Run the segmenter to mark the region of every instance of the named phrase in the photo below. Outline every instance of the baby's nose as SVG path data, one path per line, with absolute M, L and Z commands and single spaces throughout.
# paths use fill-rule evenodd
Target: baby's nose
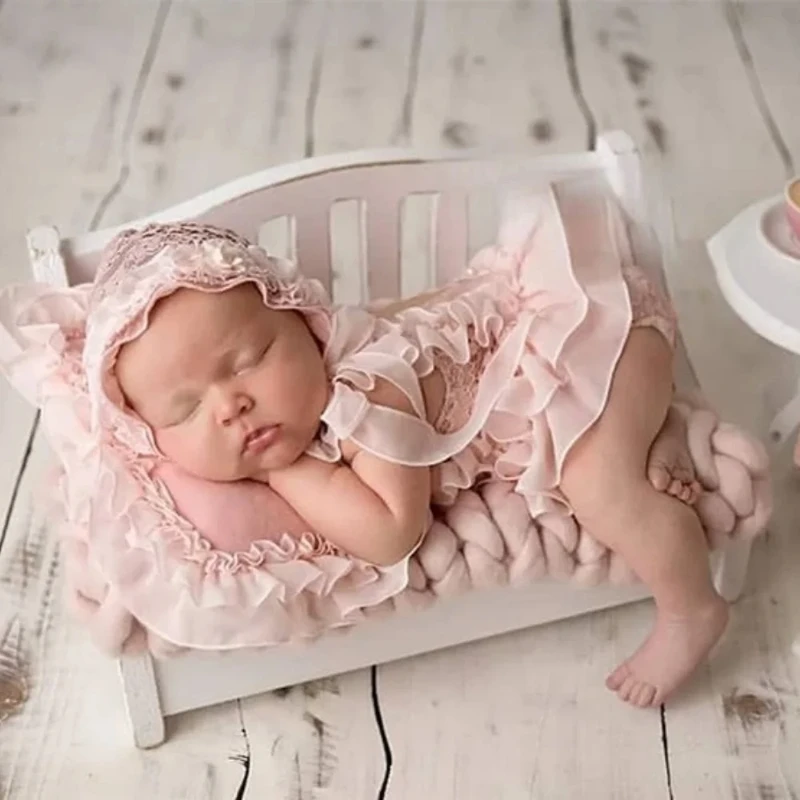
M 253 406 L 253 401 L 249 396 L 241 392 L 231 392 L 222 394 L 218 406 L 218 420 L 221 425 L 229 425 L 242 415 L 250 411 Z

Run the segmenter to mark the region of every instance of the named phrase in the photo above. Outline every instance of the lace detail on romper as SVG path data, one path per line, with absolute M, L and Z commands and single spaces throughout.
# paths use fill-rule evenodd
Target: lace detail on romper
M 675 346 L 677 326 L 677 319 L 673 305 L 641 268 L 633 265 L 623 264 L 622 273 L 630 298 L 632 313 L 632 327 L 652 327 L 658 330 L 667 339 L 671 346 Z
M 435 351 L 432 359 L 435 367 L 441 374 L 444 384 L 444 394 L 442 406 L 432 426 L 439 432 L 445 434 L 458 430 L 467 422 L 472 411 L 479 381 L 494 348 L 483 348 L 471 338 L 470 342 L 469 359 L 464 365 L 454 361 L 440 349 Z
M 470 338 L 470 357 L 464 365 L 453 360 L 441 350 L 435 350 L 432 363 L 442 376 L 444 384 L 444 396 L 442 406 L 433 424 L 434 428 L 444 435 L 460 429 L 470 417 L 481 376 L 489 359 L 496 348 L 496 342 L 489 348 L 482 348 L 474 339 Z M 632 306 L 632 327 L 654 327 L 674 346 L 676 337 L 676 315 L 672 304 L 641 268 L 633 265 L 623 265 L 622 272 Z

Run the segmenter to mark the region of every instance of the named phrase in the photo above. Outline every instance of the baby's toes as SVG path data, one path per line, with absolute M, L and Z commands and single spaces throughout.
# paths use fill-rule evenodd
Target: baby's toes
M 702 488 L 697 481 L 691 480 L 684 483 L 680 495 L 681 501 L 691 506 L 695 505 L 700 495 Z
M 656 695 L 656 688 L 647 683 L 641 682 L 631 696 L 631 703 L 640 708 L 645 708 L 651 706 Z
M 641 683 L 630 673 L 625 679 L 617 692 L 619 698 L 626 702 L 631 702 L 631 698 L 634 692 Z
M 681 480 L 673 479 L 670 484 L 668 489 L 668 493 L 673 496 L 679 499 L 682 499 L 682 495 L 685 487 L 685 485 Z
M 683 482 L 688 484 L 693 482 L 696 477 L 694 468 L 691 462 L 680 462 L 676 470 L 673 471 L 674 476 Z
M 621 687 L 625 680 L 630 674 L 629 668 L 626 662 L 622 662 L 613 672 L 609 674 L 605 682 L 608 689 L 616 692 Z
M 679 497 L 681 501 L 687 504 L 691 504 L 693 501 L 693 492 L 691 484 L 683 484 Z
M 648 479 L 653 487 L 658 491 L 668 491 L 672 478 L 668 470 L 661 463 L 651 463 L 647 469 Z

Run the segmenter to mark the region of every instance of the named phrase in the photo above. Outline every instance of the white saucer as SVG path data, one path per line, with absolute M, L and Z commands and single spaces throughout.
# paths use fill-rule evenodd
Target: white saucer
M 784 198 L 778 196 L 756 203 L 743 211 L 707 242 L 708 251 L 714 265 L 716 277 L 725 299 L 737 314 L 754 330 L 768 340 L 792 352 L 800 354 L 800 250 L 791 233 L 782 211 Z
M 776 248 L 783 254 L 800 262 L 800 242 L 790 227 L 786 215 L 785 201 L 781 200 L 771 205 L 764 213 L 761 220 L 760 231 L 769 245 Z

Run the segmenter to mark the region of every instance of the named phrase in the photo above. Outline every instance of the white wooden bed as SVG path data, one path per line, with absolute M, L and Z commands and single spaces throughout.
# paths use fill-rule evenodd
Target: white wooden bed
M 662 256 L 658 240 L 669 242 L 669 216 L 656 212 L 657 186 L 645 187 L 640 157 L 631 139 L 621 131 L 601 135 L 595 152 L 542 158 L 492 158 L 463 153 L 436 154 L 391 150 L 321 157 L 273 168 L 233 182 L 155 215 L 132 223 L 194 219 L 227 226 L 263 243 L 277 219 L 289 233 L 290 250 L 306 273 L 320 279 L 348 300 L 393 296 L 410 287 L 418 291 L 426 280 L 441 281 L 460 271 L 477 242 L 475 220 L 480 198 L 490 196 L 497 188 L 523 179 L 551 177 L 588 170 L 603 171 L 632 221 L 631 235 L 638 262 L 663 278 Z M 647 596 L 641 587 L 602 586 L 590 589 L 548 580 L 522 588 L 507 587 L 473 592 L 417 612 L 396 615 L 327 634 L 311 643 L 283 645 L 259 650 L 212 653 L 196 652 L 159 662 L 147 656 L 124 657 L 120 663 L 123 688 L 136 745 L 149 748 L 164 741 L 164 717 L 216 703 L 600 609 L 631 602 Z M 111 228 L 63 241 L 52 228 L 37 228 L 28 235 L 34 278 L 60 284 L 91 280 L 101 249 L 120 228 Z M 401 227 L 410 220 L 404 200 L 419 195 L 434 196 L 431 243 L 433 269 L 416 265 L 414 275 L 403 274 L 402 243 L 410 241 Z M 331 213 L 335 203 L 358 200 L 361 247 L 351 247 L 352 263 L 364 266 L 360 276 L 355 265 L 349 274 L 333 275 Z M 730 600 L 741 592 L 749 557 L 750 543 L 737 543 L 713 558 L 717 587 Z M 681 347 L 679 375 L 680 389 L 697 388 L 692 368 Z

